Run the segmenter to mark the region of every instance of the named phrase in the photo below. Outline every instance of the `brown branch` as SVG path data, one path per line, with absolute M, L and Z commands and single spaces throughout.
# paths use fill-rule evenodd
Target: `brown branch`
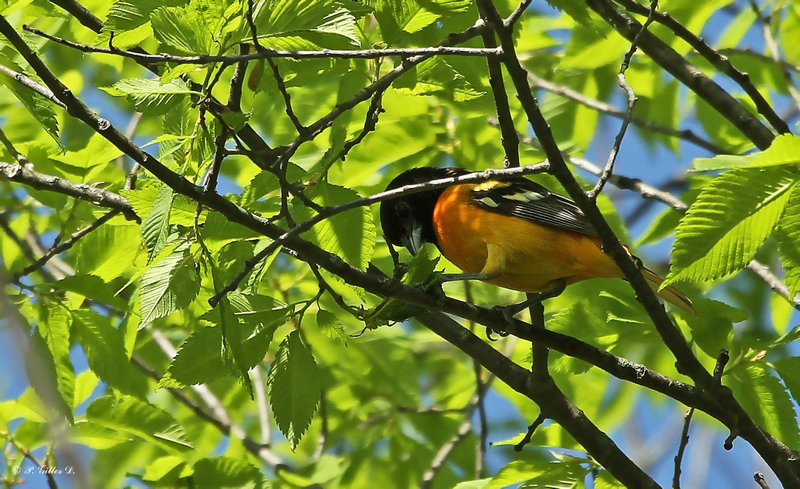
M 9 68 L 3 65 L 0 65 L 0 71 L 13 78 L 16 82 L 25 87 L 28 88 L 63 108 L 64 104 L 56 97 L 51 90 L 23 74 Z
M 685 41 L 716 68 L 720 72 L 725 74 L 741 87 L 754 103 L 758 111 L 772 126 L 778 133 L 791 133 L 787 124 L 773 109 L 770 103 L 766 100 L 752 83 L 748 74 L 739 70 L 731 64 L 728 58 L 720 54 L 701 38 L 696 35 L 667 13 L 657 11 L 652 14 L 656 21 L 668 28 L 677 36 Z M 647 8 L 633 0 L 616 0 L 630 11 L 643 15 L 650 15 Z M 751 137 L 752 141 L 758 145 L 758 142 Z M 668 68 L 657 60 L 663 67 Z M 715 106 L 716 109 L 722 113 L 719 108 Z M 605 18 L 610 21 L 610 16 Z
M 80 239 L 97 229 L 105 223 L 120 213 L 118 210 L 112 210 L 107 213 L 89 225 L 75 232 L 66 240 L 51 248 L 30 265 L 12 277 L 12 282 L 17 282 L 20 278 L 33 272 L 39 269 L 47 263 L 51 258 L 68 250 L 74 246 Z
M 788 484 L 800 484 L 800 475 L 791 460 L 799 459 L 798 455 L 755 424 L 728 389 L 714 383 L 711 374 L 704 368 L 693 354 L 680 331 L 670 320 L 661 304 L 642 276 L 636 263 L 631 259 L 596 206 L 587 197 L 567 166 L 527 82 L 527 73 L 517 58 L 511 32 L 499 31 L 499 37 L 505 54 L 504 61 L 530 123 L 544 149 L 551 167 L 551 172 L 558 180 L 592 223 L 601 238 L 605 250 L 615 261 L 636 292 L 637 298 L 651 317 L 659 334 L 676 359 L 678 370 L 692 378 L 700 387 L 714 393 L 733 416 L 735 426 L 740 436 L 746 431 L 748 440 L 776 473 Z M 774 136 L 742 107 L 736 104 L 717 108 L 724 113 L 747 114 L 745 119 L 735 119 L 736 124 L 760 146 L 768 146 Z M 588 0 L 591 7 L 596 10 L 626 36 L 632 39 L 640 28 L 639 24 L 622 14 L 603 0 Z M 658 40 L 647 31 L 642 31 L 639 47 L 658 61 L 667 53 L 672 53 L 679 58 L 675 66 L 686 67 L 685 61 L 667 46 L 665 50 L 651 51 Z M 703 95 L 711 93 L 705 90 L 714 86 L 720 92 L 715 100 L 734 99 L 708 79 L 704 84 Z M 690 84 L 690 88 L 697 89 L 698 85 Z
M 595 200 L 612 174 L 613 169 L 620 147 L 628 126 L 632 119 L 634 107 L 637 101 L 637 96 L 632 88 L 627 82 L 625 75 L 631 60 L 637 48 L 637 44 L 642 33 L 646 31 L 648 27 L 653 21 L 653 15 L 657 7 L 658 0 L 651 0 L 651 4 L 648 16 L 640 31 L 636 35 L 632 41 L 629 49 L 625 55 L 621 64 L 617 77 L 618 86 L 626 93 L 627 101 L 627 107 L 623 117 L 621 126 L 617 134 L 605 166 L 600 174 L 598 181 L 594 187 L 587 194 L 590 200 Z
M 489 81 L 496 107 L 501 135 L 501 143 L 505 153 L 504 167 L 508 168 L 520 166 L 519 149 L 519 141 L 511 112 L 503 78 L 501 64 L 497 58 L 487 58 Z M 493 30 L 486 30 L 480 33 L 485 47 L 497 49 L 497 42 Z M 481 19 L 493 29 L 497 28 L 487 16 L 488 14 L 482 1 L 477 3 Z
M 127 219 L 139 222 L 139 218 L 125 198 L 118 194 L 86 184 L 77 184 L 59 177 L 41 173 L 27 169 L 17 164 L 12 164 L 0 161 L 0 178 L 26 185 L 36 189 L 56 192 L 99 205 L 117 210 L 123 213 Z
M 95 46 L 75 42 L 49 34 L 25 24 L 22 29 L 57 43 L 87 53 L 93 53 L 115 55 L 130 58 L 142 63 L 205 64 L 220 63 L 229 64 L 260 59 L 288 58 L 293 59 L 374 59 L 393 56 L 397 56 L 405 59 L 418 56 L 430 57 L 436 55 L 479 57 L 498 57 L 502 55 L 502 51 L 498 48 L 472 48 L 445 46 L 414 48 L 395 48 L 356 50 L 324 49 L 316 51 L 312 50 L 277 50 L 266 48 L 258 52 L 238 55 L 208 55 L 180 56 L 163 53 L 155 54 L 150 54 L 135 50 L 128 50 Z
M 556 84 L 529 72 L 528 77 L 531 84 L 534 88 L 539 88 L 571 99 L 581 104 L 613 117 L 622 118 L 626 117 L 626 111 L 620 110 L 610 104 L 588 97 L 581 93 L 568 87 Z M 643 129 L 685 140 L 716 154 L 732 154 L 730 150 L 721 147 L 712 142 L 702 138 L 689 129 L 675 129 L 647 119 L 634 116 L 630 120 L 632 124 Z
M 686 59 L 649 31 L 643 31 L 639 41 L 639 48 L 657 63 L 699 96 L 738 129 L 760 149 L 766 149 L 774 139 L 774 135 L 757 117 L 710 78 L 690 63 Z M 641 24 L 632 17 L 619 9 L 609 0 L 587 0 L 587 4 L 626 39 L 632 40 L 641 29 Z M 507 51 L 505 57 L 511 56 Z M 641 5 L 642 10 L 647 8 Z

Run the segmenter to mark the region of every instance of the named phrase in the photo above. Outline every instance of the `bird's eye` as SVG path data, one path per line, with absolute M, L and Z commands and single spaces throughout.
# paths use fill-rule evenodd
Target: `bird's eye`
M 401 201 L 396 204 L 395 208 L 395 212 L 398 218 L 402 220 L 410 219 L 411 215 L 411 209 L 408 203 L 404 202 L 405 201 Z

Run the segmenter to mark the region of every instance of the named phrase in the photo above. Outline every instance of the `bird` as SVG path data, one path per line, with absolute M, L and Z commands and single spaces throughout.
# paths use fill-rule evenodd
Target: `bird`
M 574 202 L 522 176 L 498 180 L 491 179 L 480 183 L 465 183 L 403 195 L 382 201 L 380 207 L 380 221 L 386 240 L 393 245 L 406 247 L 413 256 L 425 242 L 434 244 L 442 255 L 465 273 L 447 276 L 442 281 L 461 279 L 481 280 L 500 287 L 528 293 L 538 293 L 544 298 L 558 295 L 567 285 L 593 278 L 624 278 L 624 274 L 609 255 L 603 251 L 601 240 L 592 224 Z M 443 178 L 465 175 L 471 172 L 459 167 L 436 168 L 420 167 L 409 169 L 396 177 L 387 185 L 387 190 Z M 632 255 L 650 286 L 661 298 L 692 315 L 696 315 L 692 300 L 673 285 L 659 290 L 664 279 L 641 264 L 641 260 Z

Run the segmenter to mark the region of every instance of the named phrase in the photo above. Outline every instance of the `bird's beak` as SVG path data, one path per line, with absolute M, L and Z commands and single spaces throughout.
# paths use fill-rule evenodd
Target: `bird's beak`
M 422 235 L 422 227 L 415 223 L 411 222 L 405 230 L 406 231 L 401 239 L 402 244 L 405 246 L 412 255 L 416 255 L 423 244 Z

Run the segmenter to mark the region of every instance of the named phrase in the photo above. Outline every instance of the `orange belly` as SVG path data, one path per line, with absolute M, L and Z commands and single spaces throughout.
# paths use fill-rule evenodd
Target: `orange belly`
M 439 249 L 446 258 L 466 273 L 500 274 L 499 278 L 487 282 L 506 288 L 527 292 L 538 292 L 550 290 L 562 282 L 569 284 L 585 279 L 603 277 L 621 277 L 622 273 L 610 257 L 601 251 L 599 238 L 579 233 L 536 224 L 526 220 L 487 211 L 474 206 L 463 205 L 473 185 L 458 185 L 447 189 L 438 200 L 434 212 L 434 225 Z

